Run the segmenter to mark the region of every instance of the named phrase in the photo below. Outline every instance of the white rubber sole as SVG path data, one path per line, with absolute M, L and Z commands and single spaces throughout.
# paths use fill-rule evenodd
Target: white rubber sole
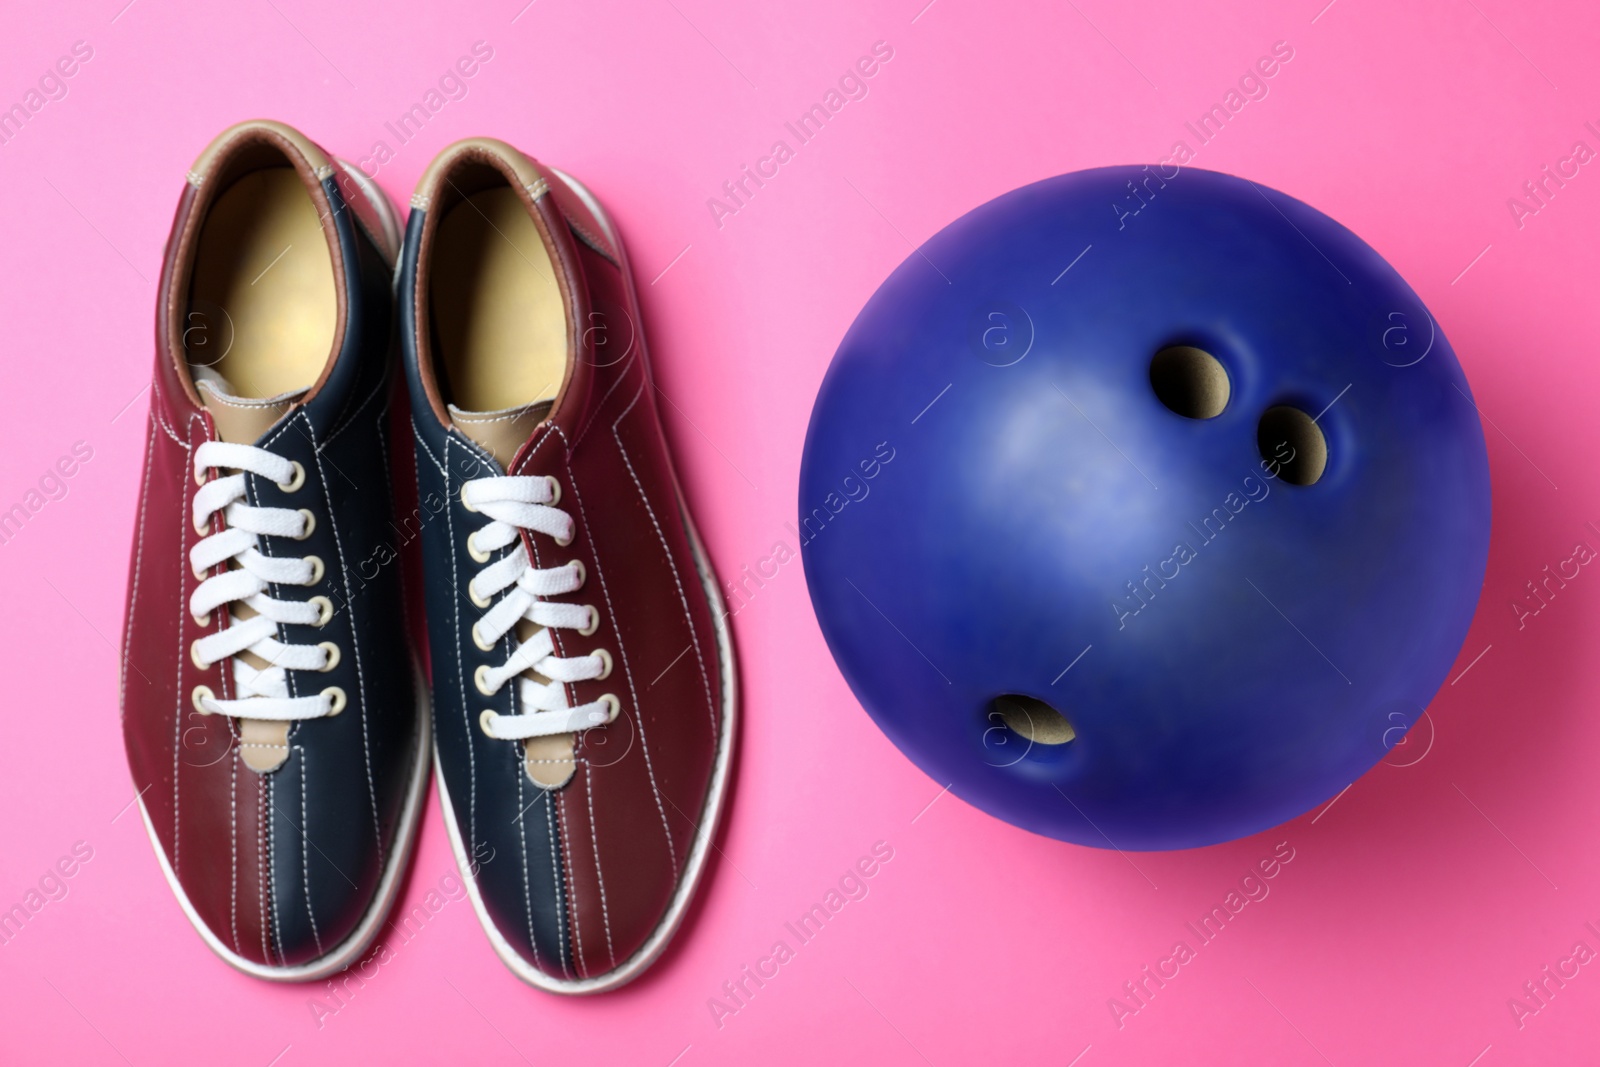
M 162 871 L 181 908 L 208 947 L 231 966 L 253 977 L 276 982 L 301 982 L 318 980 L 340 971 L 357 961 L 372 943 L 395 902 L 401 882 L 415 844 L 422 802 L 425 796 L 432 734 L 430 691 L 413 658 L 413 674 L 417 689 L 418 745 L 404 804 L 392 847 L 374 901 L 356 929 L 330 952 L 306 964 L 277 968 L 246 959 L 227 947 L 201 919 L 170 865 L 147 810 L 140 795 L 139 809 Z
M 460 836 L 450 797 L 435 753 L 435 768 L 439 795 L 452 849 L 473 907 L 495 951 L 505 965 L 521 980 L 545 991 L 567 995 L 588 995 L 617 989 L 640 975 L 660 956 L 680 926 L 702 878 L 707 857 L 722 816 L 736 738 L 738 690 L 733 648 L 726 609 L 699 535 L 688 512 L 674 470 L 674 486 L 679 512 L 690 540 L 698 574 L 712 610 L 722 686 L 722 700 L 718 750 L 703 812 L 682 876 L 663 919 L 641 948 L 610 972 L 589 979 L 565 980 L 549 975 L 528 963 L 500 932 L 485 907 L 472 870 L 474 864 Z M 611 219 L 586 187 L 563 172 L 554 170 L 596 217 L 617 254 L 625 277 L 641 356 L 648 374 L 648 360 L 636 290 L 626 253 Z

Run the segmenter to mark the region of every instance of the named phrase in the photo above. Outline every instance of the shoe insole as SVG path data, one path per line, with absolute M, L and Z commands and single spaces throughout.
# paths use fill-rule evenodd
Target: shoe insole
M 568 332 L 566 314 L 552 263 L 529 211 L 514 189 L 504 186 L 472 193 L 441 218 L 434 241 L 429 296 L 438 364 L 449 387 L 449 401 L 465 411 L 499 411 L 554 398 L 566 374 Z
M 316 207 L 293 168 L 284 165 L 249 172 L 229 186 L 214 202 L 201 227 L 183 332 L 188 361 L 212 366 L 226 379 L 231 394 L 248 398 L 267 398 L 313 386 L 330 358 L 336 330 L 337 302 L 332 259 Z

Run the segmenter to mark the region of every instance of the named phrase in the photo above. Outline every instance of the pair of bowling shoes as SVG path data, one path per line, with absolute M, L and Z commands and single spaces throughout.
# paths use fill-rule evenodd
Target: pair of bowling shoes
M 167 882 L 205 943 L 236 968 L 269 980 L 316 980 L 356 962 L 382 931 L 404 878 L 432 763 L 449 838 L 469 897 L 498 955 L 525 982 L 559 993 L 598 992 L 631 980 L 663 951 L 698 885 L 726 792 L 735 723 L 734 661 L 718 587 L 685 505 L 661 430 L 631 273 L 614 224 L 582 184 L 497 140 L 465 140 L 443 151 L 420 179 L 405 228 L 371 178 L 285 125 L 259 120 L 227 129 L 189 171 L 162 266 L 147 447 L 130 567 L 122 676 L 122 723 L 138 803 Z

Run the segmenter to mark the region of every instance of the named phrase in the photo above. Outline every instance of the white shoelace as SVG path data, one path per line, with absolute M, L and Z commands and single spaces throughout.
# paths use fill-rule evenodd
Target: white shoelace
M 227 528 L 204 537 L 191 549 L 190 562 L 198 577 L 229 560 L 234 565 L 203 579 L 190 599 L 190 610 L 197 620 L 208 619 L 211 612 L 239 601 L 257 613 L 243 620 L 229 611 L 229 625 L 194 642 L 190 656 L 201 669 L 231 657 L 237 699 L 217 699 L 207 686 L 197 687 L 192 697 L 197 710 L 243 719 L 293 721 L 336 715 L 345 707 L 345 693 L 335 686 L 309 696 L 290 697 L 286 671 L 327 671 L 337 664 L 340 650 L 330 642 L 313 645 L 285 644 L 276 639 L 278 624 L 322 626 L 332 617 L 332 602 L 321 595 L 306 601 L 281 601 L 265 595 L 271 584 L 311 586 L 321 580 L 325 569 L 319 557 L 286 558 L 263 555 L 257 548 L 260 536 L 304 540 L 316 524 L 311 511 L 257 507 L 246 504 L 246 472 L 270 479 L 289 493 L 298 489 L 306 479 L 301 465 L 254 446 L 208 440 L 197 448 L 194 458 L 195 478 L 202 481 L 211 470 L 231 469 L 240 473 L 205 480 L 192 501 L 195 530 L 205 535 L 215 513 L 222 512 Z M 237 654 L 251 652 L 272 666 L 259 670 Z
M 570 544 L 575 526 L 570 515 L 556 507 L 560 497 L 559 484 L 551 477 L 510 476 L 473 479 L 462 484 L 462 501 L 469 510 L 482 513 L 494 520 L 469 537 L 468 549 L 475 560 L 487 563 L 467 585 L 473 603 L 487 609 L 471 631 L 477 647 L 489 651 L 523 619 L 543 627 L 532 640 L 517 643 L 508 659 L 499 667 L 480 666 L 474 680 L 483 695 L 493 695 L 508 681 L 516 677 L 522 712 L 508 717 L 486 709 L 479 718 L 483 731 L 497 740 L 515 740 L 577 732 L 614 721 L 621 707 L 610 693 L 595 702 L 569 707 L 564 684 L 608 677 L 613 663 L 605 649 L 580 657 L 557 657 L 550 630 L 564 628 L 591 635 L 598 624 L 598 612 L 591 606 L 548 602 L 538 598 L 569 593 L 581 588 L 587 578 L 581 561 L 546 569 L 533 568 L 521 536 L 522 528 L 550 536 L 559 545 Z M 489 564 L 490 554 L 516 542 L 515 551 Z M 545 685 L 521 675 L 530 668 L 551 681 Z M 506 594 L 490 607 L 491 599 L 504 590 Z

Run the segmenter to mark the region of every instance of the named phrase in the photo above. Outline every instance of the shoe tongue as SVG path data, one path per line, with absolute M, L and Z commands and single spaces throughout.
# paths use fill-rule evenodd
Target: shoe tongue
M 512 461 L 519 449 L 529 439 L 536 427 L 547 419 L 553 402 L 545 400 L 533 404 L 490 412 L 469 412 L 449 404 L 449 411 L 453 424 L 469 438 L 485 448 L 503 468 L 509 470 Z
M 514 457 L 540 424 L 548 419 L 553 401 L 545 400 L 528 405 L 491 412 L 469 412 L 449 404 L 449 411 L 453 424 L 472 440 L 485 448 L 504 469 L 509 470 Z M 536 784 L 548 790 L 565 784 L 575 774 L 574 734 L 561 734 L 529 739 L 524 742 L 525 773 Z M 525 618 L 516 623 L 516 634 L 520 643 L 532 640 L 543 627 Z M 530 669 L 524 675 L 542 683 L 548 681 Z
M 309 390 L 299 390 L 264 399 L 237 397 L 231 391 L 227 379 L 210 367 L 191 367 L 198 394 L 211 417 L 218 437 L 222 442 L 253 444 L 262 438 Z M 240 757 L 246 765 L 263 775 L 283 764 L 288 751 L 286 722 L 243 719 L 238 721 Z M 236 654 L 257 671 L 273 665 L 248 649 Z M 228 606 L 232 616 L 241 621 L 256 615 L 256 611 L 247 604 L 233 603 Z M 224 669 L 233 670 L 230 660 Z
M 207 368 L 194 368 L 195 383 L 204 407 L 211 415 L 219 440 L 231 443 L 254 444 L 302 398 L 308 390 L 299 390 L 264 399 L 237 397 L 231 393 L 226 379 Z

